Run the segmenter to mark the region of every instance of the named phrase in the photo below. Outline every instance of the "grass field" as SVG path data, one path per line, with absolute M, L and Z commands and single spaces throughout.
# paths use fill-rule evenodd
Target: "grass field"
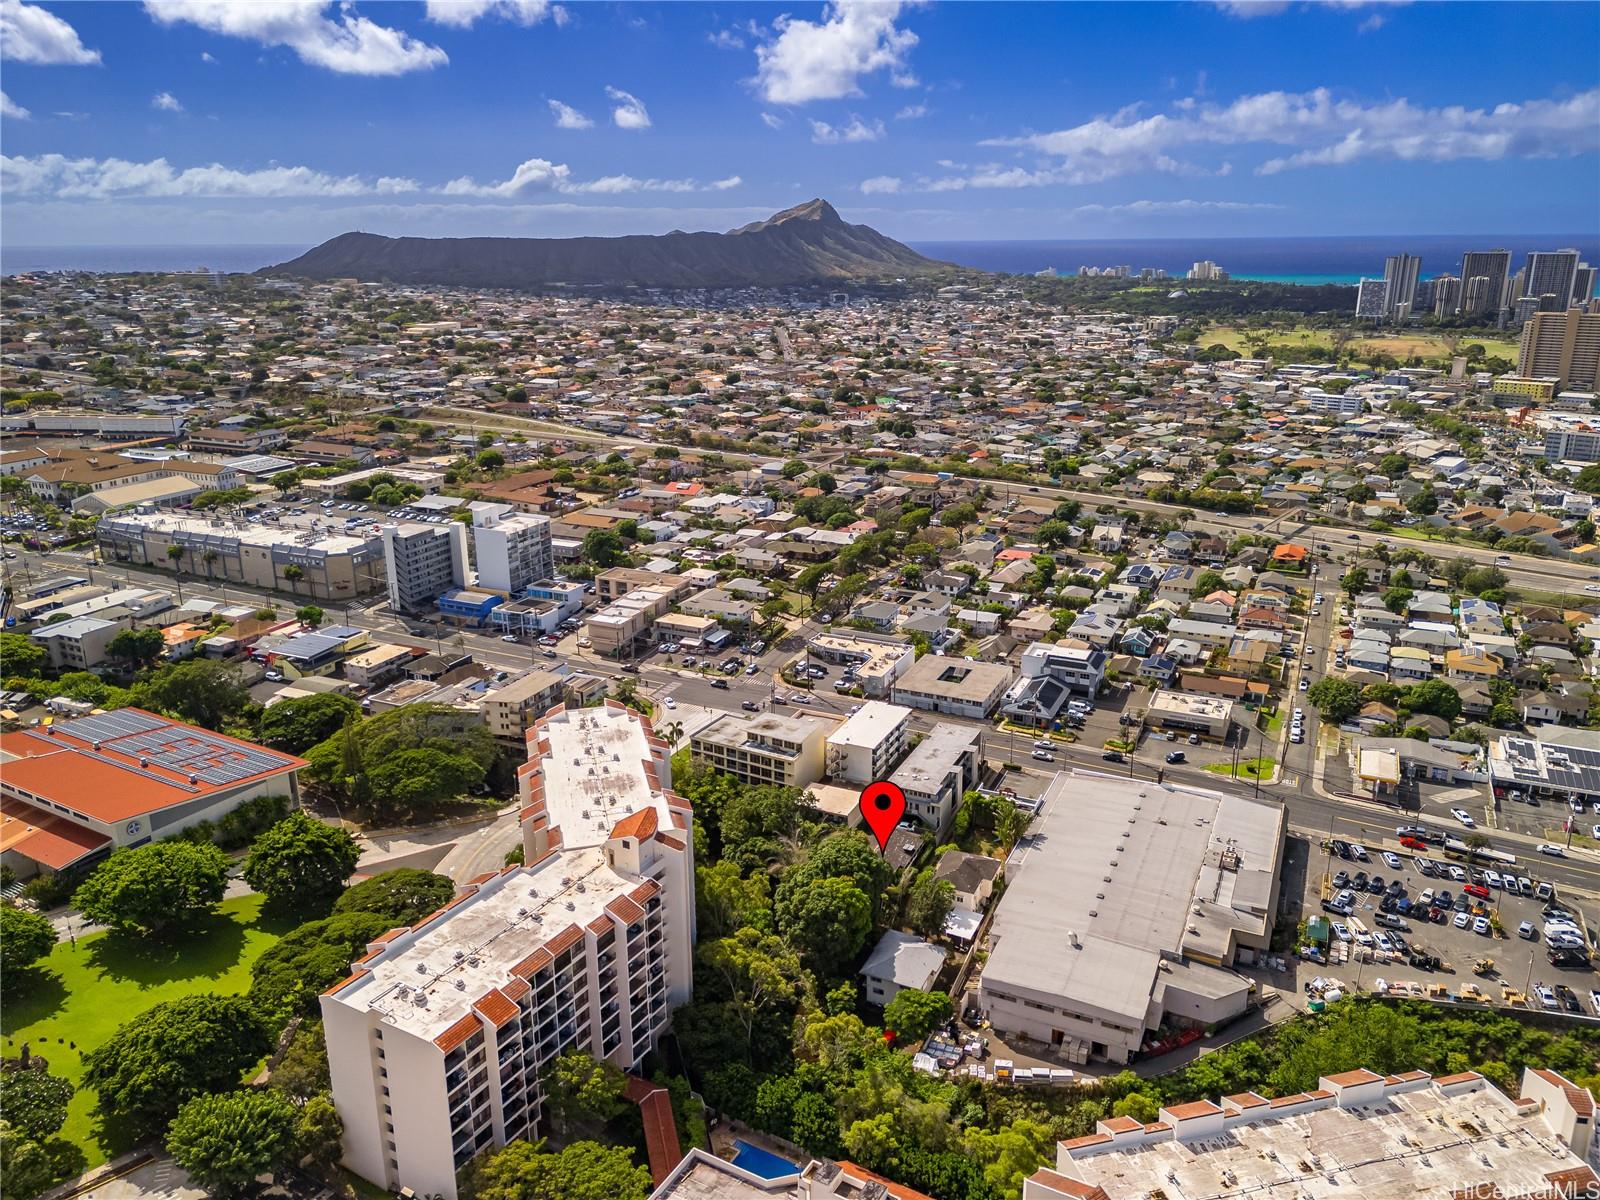
M 1450 356 L 1443 339 L 1435 335 L 1413 332 L 1397 332 L 1364 336 L 1350 344 L 1351 351 L 1358 357 L 1364 353 L 1386 353 L 1404 361 L 1414 354 L 1426 358 L 1444 359 Z M 1271 345 L 1290 347 L 1331 344 L 1330 331 L 1310 329 L 1298 324 L 1293 329 L 1276 333 L 1271 338 Z M 1203 332 L 1199 344 L 1203 347 L 1219 343 L 1245 354 L 1250 353 L 1244 341 L 1246 331 L 1232 326 L 1218 326 Z M 1515 361 L 1518 354 L 1518 343 L 1512 340 L 1467 336 L 1461 344 L 1482 344 L 1488 355 L 1502 357 Z
M 75 946 L 64 938 L 34 970 L 40 978 L 30 991 L 6 1003 L 0 1022 L 6 1058 L 17 1055 L 24 1044 L 48 1060 L 50 1071 L 79 1084 L 82 1075 L 84 1054 L 100 1046 L 122 1025 L 156 1004 L 198 993 L 238 994 L 248 990 L 252 963 L 294 925 L 294 921 L 261 917 L 262 896 L 254 895 L 224 901 L 213 920 L 171 944 L 102 932 L 79 938 Z M 110 1139 L 95 1111 L 97 1096 L 90 1090 L 76 1092 L 60 1136 L 83 1151 L 83 1170 L 99 1165 L 123 1147 L 105 1145 Z
M 1268 757 L 1240 760 L 1236 773 L 1231 762 L 1208 764 L 1203 769 L 1208 772 L 1240 779 L 1263 779 L 1270 776 L 1276 764 L 1275 759 Z

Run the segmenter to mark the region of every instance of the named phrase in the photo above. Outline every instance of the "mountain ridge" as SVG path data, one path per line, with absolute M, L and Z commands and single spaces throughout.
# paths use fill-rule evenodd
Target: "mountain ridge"
M 352 278 L 375 282 L 520 289 L 557 285 L 686 288 L 776 287 L 926 276 L 959 268 L 924 256 L 868 226 L 846 223 L 827 200 L 816 198 L 723 233 L 706 232 L 553 239 L 529 238 L 393 238 L 357 230 L 338 235 L 294 259 L 258 270 L 259 275 L 321 279 Z

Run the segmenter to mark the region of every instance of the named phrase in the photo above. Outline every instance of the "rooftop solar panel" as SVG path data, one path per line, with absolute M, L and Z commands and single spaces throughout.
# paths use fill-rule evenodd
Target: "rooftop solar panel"
M 127 755 L 213 785 L 227 785 L 286 765 L 283 757 L 270 751 L 236 743 L 202 730 L 177 724 L 135 710 L 120 710 L 63 723 L 62 728 L 73 736 L 96 744 L 98 749 Z

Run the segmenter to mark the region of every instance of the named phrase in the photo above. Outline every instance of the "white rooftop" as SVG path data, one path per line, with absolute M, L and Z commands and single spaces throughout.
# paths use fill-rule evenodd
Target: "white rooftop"
M 871 699 L 866 702 L 829 736 L 828 741 L 833 745 L 871 749 L 879 745 L 910 717 L 912 711 L 905 707 Z
M 536 728 L 540 743 L 549 747 L 537 760 L 544 779 L 544 798 L 551 826 L 560 827 L 563 847 L 600 846 L 620 820 L 642 809 L 655 808 L 661 829 L 674 826 L 662 788 L 670 786 L 670 768 L 663 748 L 658 755 L 647 738 L 640 716 L 626 709 L 607 706 L 559 712 L 542 720 Z M 658 783 L 652 785 L 645 764 L 652 764 Z

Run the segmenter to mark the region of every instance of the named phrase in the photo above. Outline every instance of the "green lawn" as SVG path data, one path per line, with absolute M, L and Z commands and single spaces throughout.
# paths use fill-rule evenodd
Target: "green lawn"
M 24 1043 L 48 1060 L 51 1071 L 76 1083 L 81 1079 L 83 1054 L 103 1044 L 118 1027 L 158 1003 L 204 992 L 235 994 L 248 990 L 251 964 L 294 925 L 294 921 L 261 917 L 262 896 L 254 895 L 224 901 L 211 922 L 170 944 L 101 932 L 78 938 L 76 946 L 64 938 L 35 969 L 39 980 L 24 994 L 6 1004 L 0 1018 L 5 1057 L 16 1056 Z M 79 1090 L 73 1098 L 61 1136 L 82 1150 L 85 1170 L 101 1164 L 115 1152 L 101 1142 L 105 1132 L 95 1111 L 97 1096 L 90 1090 Z
M 1236 773 L 1231 762 L 1218 763 L 1206 765 L 1203 769 L 1208 772 L 1240 779 L 1264 779 L 1270 775 L 1276 764 L 1274 759 L 1269 757 L 1239 760 Z

